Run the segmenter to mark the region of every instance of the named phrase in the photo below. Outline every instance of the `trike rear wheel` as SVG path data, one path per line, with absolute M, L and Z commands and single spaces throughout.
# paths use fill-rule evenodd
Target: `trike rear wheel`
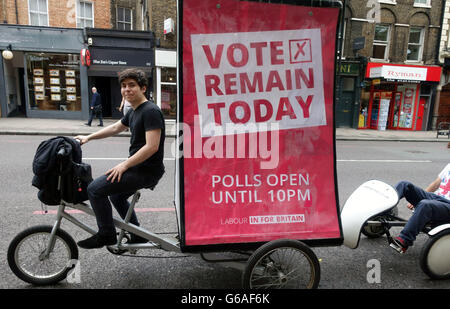
M 57 283 L 66 278 L 68 273 L 73 267 L 73 261 L 78 259 L 78 249 L 76 244 L 72 237 L 67 233 L 59 228 L 56 232 L 55 243 L 53 249 L 47 257 L 43 255 L 49 243 L 51 233 L 53 226 L 42 225 L 29 228 L 23 231 L 16 236 L 9 245 L 7 257 L 9 266 L 15 275 L 24 281 L 36 285 L 49 285 Z
M 308 289 L 317 288 L 320 280 L 320 267 L 318 259 L 312 250 L 302 242 L 296 240 L 284 239 L 280 239 L 265 244 L 257 249 L 249 259 L 243 274 L 243 287 L 249 289 L 281 289 L 306 288 Z

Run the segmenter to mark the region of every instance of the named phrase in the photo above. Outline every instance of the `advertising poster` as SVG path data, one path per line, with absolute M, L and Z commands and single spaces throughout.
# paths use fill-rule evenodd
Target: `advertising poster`
M 181 68 L 180 112 L 179 125 L 183 135 L 178 139 L 182 146 L 182 162 L 179 166 L 181 177 L 178 183 L 181 189 L 177 207 L 181 214 L 182 244 L 189 246 L 264 242 L 280 238 L 307 240 L 341 240 L 336 178 L 334 132 L 334 98 L 335 46 L 339 8 L 311 7 L 229 0 L 218 1 L 184 0 L 182 4 Z

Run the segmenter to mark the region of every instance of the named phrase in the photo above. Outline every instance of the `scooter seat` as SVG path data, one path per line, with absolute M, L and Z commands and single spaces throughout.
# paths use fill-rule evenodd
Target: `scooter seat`
M 353 249 L 357 247 L 359 242 L 361 230 L 367 220 L 373 217 L 389 210 L 396 206 L 399 200 L 396 190 L 391 186 L 383 182 L 376 180 L 371 180 L 364 183 L 353 192 L 345 203 L 341 213 L 341 220 L 344 239 L 344 245 Z

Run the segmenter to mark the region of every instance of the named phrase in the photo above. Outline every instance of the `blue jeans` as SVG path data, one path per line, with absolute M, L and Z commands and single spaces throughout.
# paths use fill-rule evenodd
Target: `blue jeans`
M 120 182 L 116 182 L 112 183 L 106 179 L 106 175 L 100 176 L 89 184 L 87 191 L 90 202 L 95 214 L 100 234 L 105 235 L 115 234 L 115 229 L 113 221 L 111 202 L 121 217 L 124 219 L 128 210 L 130 205 L 127 199 L 138 190 L 144 188 L 156 185 L 159 180 L 162 176 L 164 172 L 154 173 L 148 171 L 148 169 L 140 167 L 132 167 L 123 174 Z M 129 223 L 140 226 L 134 210 Z
M 433 224 L 441 224 L 450 222 L 450 200 L 432 193 L 426 191 L 406 181 L 401 181 L 395 186 L 400 199 L 404 197 L 410 203 L 414 206 L 414 212 L 402 231 L 401 230 L 400 237 L 405 241 L 408 246 L 411 246 L 415 240 L 417 235 L 421 232 L 427 223 L 433 222 Z

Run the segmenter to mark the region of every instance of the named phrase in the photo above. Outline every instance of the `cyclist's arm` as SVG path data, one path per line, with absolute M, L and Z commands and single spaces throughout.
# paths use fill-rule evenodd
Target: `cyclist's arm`
M 425 190 L 425 191 L 430 192 L 435 192 L 439 187 L 441 183 L 441 179 L 439 177 L 435 179 Z
M 108 137 L 113 136 L 127 129 L 127 127 L 121 123 L 121 121 L 120 120 L 115 123 L 108 126 L 96 132 L 86 136 L 82 135 L 79 135 L 74 138 L 78 139 L 82 145 L 90 141 L 90 140 L 107 138 Z

